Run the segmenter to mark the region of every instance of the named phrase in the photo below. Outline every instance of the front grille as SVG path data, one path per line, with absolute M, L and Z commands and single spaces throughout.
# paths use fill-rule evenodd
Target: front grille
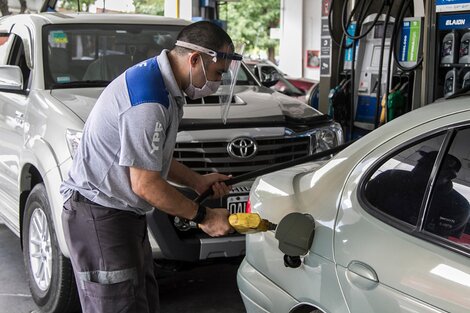
M 228 153 L 227 148 L 228 142 L 181 142 L 176 144 L 174 152 L 174 158 L 200 174 L 205 174 L 213 172 L 218 172 L 228 174 L 239 175 L 269 166 L 293 160 L 308 155 L 310 150 L 310 137 L 304 136 L 300 137 L 262 138 L 255 139 L 258 146 L 258 150 L 256 155 L 249 159 L 236 159 L 231 157 Z

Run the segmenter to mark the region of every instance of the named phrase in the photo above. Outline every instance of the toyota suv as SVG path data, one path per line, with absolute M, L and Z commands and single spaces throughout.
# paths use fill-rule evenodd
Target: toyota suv
M 73 312 L 77 306 L 76 290 L 61 223 L 62 199 L 59 192 L 59 187 L 71 165 L 73 156 L 81 137 L 83 126 L 96 100 L 109 82 L 131 66 L 174 45 L 177 34 L 189 21 L 140 15 L 108 15 L 41 13 L 1 18 L 0 24 L 0 215 L 11 230 L 21 237 L 24 259 L 32 297 L 43 312 Z M 195 101 L 188 101 L 180 127 L 174 152 L 174 158 L 202 174 L 216 171 L 237 176 L 269 165 L 291 160 L 336 146 L 342 142 L 341 128 L 327 116 L 296 100 L 264 87 L 242 64 L 226 124 L 221 122 L 220 96 L 226 94 L 222 87 L 215 95 Z M 174 218 L 158 210 L 148 213 L 149 234 L 155 260 L 169 262 L 181 261 L 194 262 L 216 258 L 230 258 L 244 255 L 245 248 L 244 236 L 235 234 L 220 238 L 210 238 L 197 229 L 181 230 L 176 227 Z M 209 200 L 208 206 L 226 207 L 232 212 L 244 212 L 252 181 L 234 185 L 231 195 L 221 200 Z M 177 186 L 189 197 L 197 196 L 184 188 Z

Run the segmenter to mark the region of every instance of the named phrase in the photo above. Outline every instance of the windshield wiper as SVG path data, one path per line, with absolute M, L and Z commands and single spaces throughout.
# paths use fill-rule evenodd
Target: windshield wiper
M 467 94 L 470 90 L 470 85 L 467 86 L 445 97 L 445 99 L 451 99 L 456 98 L 463 95 Z
M 105 87 L 111 82 L 107 80 L 85 80 L 83 81 L 76 81 L 61 83 L 55 83 L 51 85 L 51 89 L 71 88 L 92 87 Z

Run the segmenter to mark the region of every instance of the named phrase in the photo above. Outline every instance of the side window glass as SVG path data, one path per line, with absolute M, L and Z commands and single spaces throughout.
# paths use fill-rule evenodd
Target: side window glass
M 470 226 L 469 222 L 470 210 L 469 199 L 470 201 L 470 171 L 469 167 L 470 159 L 470 147 L 468 144 L 468 139 L 470 135 L 470 129 L 465 129 L 458 131 L 455 137 L 448 152 L 444 158 L 439 170 L 432 193 L 430 204 L 425 221 L 425 230 L 463 245 L 470 248 Z
M 8 34 L 0 34 L 0 65 L 7 65 L 9 56 L 11 50 L 14 37 L 14 35 Z
M 416 225 L 424 195 L 437 154 L 445 137 L 445 133 L 420 142 L 392 156 L 375 171 L 366 184 L 364 193 L 367 201 L 376 209 L 410 225 Z
M 26 56 L 24 47 L 23 42 L 20 37 L 15 35 L 10 35 L 13 39 L 12 48 L 8 60 L 7 65 L 14 65 L 19 66 L 22 72 L 23 76 L 23 84 L 26 89 L 28 84 L 29 79 L 30 71 L 26 61 Z

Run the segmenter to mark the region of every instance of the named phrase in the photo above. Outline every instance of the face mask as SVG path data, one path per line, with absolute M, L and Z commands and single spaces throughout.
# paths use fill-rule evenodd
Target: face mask
M 204 75 L 206 81 L 202 88 L 195 87 L 192 82 L 192 68 L 190 65 L 190 82 L 189 86 L 185 89 L 185 93 L 187 94 L 189 98 L 193 99 L 197 99 L 205 97 L 210 95 L 216 92 L 221 84 L 221 81 L 209 81 L 207 78 L 205 68 L 203 62 L 201 57 L 201 59 L 202 67 Z

